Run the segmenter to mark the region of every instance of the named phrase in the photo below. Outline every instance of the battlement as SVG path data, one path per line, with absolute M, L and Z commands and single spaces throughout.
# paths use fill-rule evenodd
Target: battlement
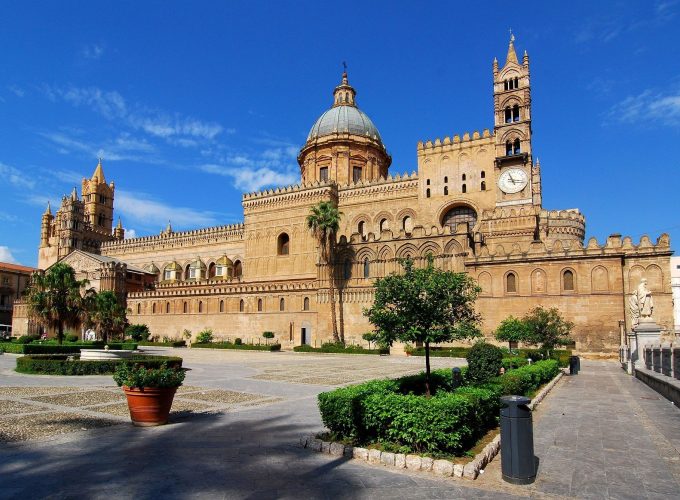
M 354 184 L 338 186 L 338 195 L 340 199 L 345 201 L 349 199 L 367 196 L 373 196 L 379 193 L 384 193 L 393 192 L 395 193 L 407 191 L 417 195 L 418 179 L 418 174 L 414 171 L 409 174 L 408 172 L 401 174 L 389 175 L 372 181 L 362 180 Z
M 488 143 L 495 135 L 488 129 L 484 129 L 481 134 L 476 129 L 471 135 L 469 132 L 465 132 L 462 137 L 457 134 L 453 136 L 453 138 L 447 136 L 442 139 L 438 138 L 433 140 L 419 141 L 417 145 L 417 149 L 418 153 L 426 153 L 430 151 L 439 148 L 447 150 L 464 148 L 475 145 L 480 142 Z
M 313 203 L 317 200 L 337 196 L 337 188 L 335 184 L 330 181 L 316 181 L 309 183 L 292 185 L 268 190 L 244 194 L 242 198 L 242 203 L 244 212 L 262 207 L 290 207 Z
M 211 240 L 223 242 L 224 241 L 237 241 L 243 239 L 244 223 L 211 227 L 178 232 L 164 232 L 158 235 L 145 236 L 121 240 L 116 240 L 102 243 L 101 247 L 101 251 L 103 255 L 125 251 L 133 250 L 141 250 L 145 248 L 155 248 L 169 244 L 174 244 L 189 241 L 195 242 L 197 239 L 203 242 L 207 242 Z
M 279 282 L 257 283 L 246 283 L 239 280 L 234 280 L 227 282 L 216 280 L 204 280 L 189 282 L 185 281 L 157 284 L 154 290 L 135 292 L 128 292 L 128 299 L 151 298 L 168 298 L 177 297 L 188 298 L 193 296 L 216 295 L 233 295 L 263 293 L 280 293 L 314 291 L 317 287 L 316 279 Z

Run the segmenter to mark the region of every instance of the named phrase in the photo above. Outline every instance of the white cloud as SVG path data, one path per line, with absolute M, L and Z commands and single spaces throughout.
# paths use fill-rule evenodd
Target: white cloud
M 9 247 L 5 246 L 0 246 L 0 262 L 12 263 L 17 264 L 18 262 L 14 257 Z
M 244 191 L 249 192 L 258 191 L 264 187 L 273 186 L 282 186 L 294 184 L 299 180 L 299 174 L 291 171 L 276 171 L 268 167 L 250 168 L 236 168 L 226 167 L 214 164 L 200 165 L 200 169 L 205 172 L 232 178 L 235 187 Z
M 651 90 L 647 90 L 636 96 L 630 96 L 613 106 L 610 110 L 607 115 L 609 119 L 625 123 L 655 122 L 667 125 L 674 126 L 680 125 L 680 92 L 667 94 L 657 93 Z
M 86 59 L 97 60 L 103 55 L 104 51 L 104 46 L 97 44 L 87 44 L 81 51 L 81 56 Z
M 91 144 L 70 136 L 62 132 L 45 132 L 39 134 L 58 146 L 58 151 L 63 154 L 69 154 L 73 151 L 85 152 L 93 158 L 100 157 L 108 161 L 116 161 L 129 160 L 150 163 L 163 163 L 156 154 L 156 146 L 143 139 L 137 139 L 126 133 L 121 134 L 119 137 L 101 144 Z
M 169 219 L 174 226 L 188 228 L 215 225 L 219 222 L 213 212 L 201 211 L 185 207 L 173 207 L 152 199 L 150 195 L 145 193 L 116 190 L 116 210 L 122 215 L 123 219 L 130 220 L 143 227 L 152 227 L 165 228 Z
M 128 239 L 136 238 L 137 236 L 136 230 L 134 229 L 130 229 L 124 228 L 125 234 L 125 238 Z
M 21 98 L 25 96 L 26 92 L 21 88 L 15 85 L 10 85 L 6 88 L 16 96 Z
M 33 189 L 35 186 L 35 181 L 32 179 L 26 176 L 19 170 L 13 167 L 0 162 L 0 178 L 8 179 L 9 183 L 17 187 L 24 188 Z

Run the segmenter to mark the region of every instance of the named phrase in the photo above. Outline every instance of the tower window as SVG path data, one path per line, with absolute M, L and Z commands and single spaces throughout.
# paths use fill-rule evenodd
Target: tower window
M 154 302 L 152 305 L 152 314 L 155 314 L 156 312 L 156 305 Z
M 364 221 L 360 221 L 358 224 L 358 233 L 363 237 L 365 234 L 365 223 Z
M 448 183 L 448 178 L 446 175 L 444 178 L 444 183 Z
M 512 148 L 512 143 L 511 141 L 507 141 L 506 144 L 506 156 L 508 156 L 512 155 L 513 147 Z
M 444 195 L 448 195 L 448 186 L 445 186 L 444 189 Z
M 262 299 L 258 299 L 257 306 L 258 313 L 259 311 L 260 313 L 263 309 L 263 303 Z
M 512 121 L 515 122 L 519 121 L 520 119 L 520 114 L 519 107 L 518 105 L 514 105 L 512 109 Z
M 305 297 L 303 301 L 303 309 L 304 311 L 308 311 L 309 310 L 309 306 L 310 302 L 309 301 L 309 297 Z
M 199 301 L 198 308 L 198 312 L 201 313 L 203 312 L 203 305 L 202 301 Z
M 402 221 L 402 229 L 403 229 L 405 233 L 409 234 L 412 230 L 412 220 L 410 216 L 405 216 Z
M 466 193 L 466 184 L 462 184 L 462 193 Z
M 290 239 L 287 233 L 283 233 L 278 236 L 277 243 L 277 255 L 288 255 L 289 251 Z
M 365 278 L 369 278 L 370 276 L 370 263 L 368 258 L 365 258 L 363 262 L 363 277 Z
M 471 228 L 477 223 L 477 214 L 473 208 L 464 205 L 462 206 L 458 206 L 453 208 L 447 212 L 443 219 L 442 225 L 451 227 L 455 231 L 459 223 L 467 223 Z
M 380 222 L 379 227 L 380 232 L 384 231 L 388 229 L 389 229 L 389 225 L 387 219 L 383 218 Z
M 519 138 L 517 139 L 515 139 L 513 143 L 513 154 L 520 154 L 521 152 L 521 147 Z
M 510 107 L 506 107 L 505 110 L 505 123 L 510 123 L 512 120 L 512 115 Z
M 328 179 L 328 167 L 321 167 L 319 173 L 319 177 L 320 181 L 327 181 Z
M 517 293 L 517 277 L 515 273 L 511 272 L 506 275 L 506 293 Z
M 138 303 L 137 306 L 137 314 L 140 314 L 141 312 L 141 304 Z
M 224 312 L 224 300 L 220 300 L 219 307 L 219 312 Z
M 170 311 L 170 303 L 168 302 L 166 302 L 165 312 L 167 315 Z
M 466 179 L 466 174 L 462 174 L 462 181 L 465 181 Z
M 481 171 L 481 175 L 480 175 L 483 180 L 485 177 L 485 171 Z
M 353 182 L 356 183 L 360 181 L 362 177 L 362 168 L 360 167 L 355 166 L 354 168 L 353 166 Z
M 242 298 L 239 302 L 239 310 L 240 312 L 244 312 L 245 306 L 244 301 Z
M 233 273 L 234 278 L 240 278 L 242 275 L 243 270 L 242 268 L 242 264 L 240 260 L 238 260 L 234 262 Z
M 188 311 L 188 304 L 189 303 L 185 302 L 183 304 L 183 313 L 185 313 L 185 315 Z
M 280 299 L 279 310 L 281 311 L 285 311 L 285 299 L 283 298 Z
M 563 274 L 563 289 L 566 291 L 573 291 L 574 289 L 574 273 L 570 270 L 566 270 Z
M 514 80 L 514 89 L 519 88 L 518 79 L 518 77 L 515 77 Z
M 430 195 L 430 191 L 429 187 L 426 191 L 426 197 L 429 198 L 430 198 L 431 194 Z
M 508 85 L 508 81 L 506 80 L 504 80 L 504 90 L 509 90 Z
M 103 227 L 104 225 L 104 217 L 101 215 L 99 215 L 98 218 L 98 225 Z
M 429 187 L 430 183 L 430 179 L 427 179 L 426 181 L 426 185 L 428 185 Z
M 485 181 L 482 181 L 480 187 L 481 191 L 485 191 L 486 189 L 486 185 Z

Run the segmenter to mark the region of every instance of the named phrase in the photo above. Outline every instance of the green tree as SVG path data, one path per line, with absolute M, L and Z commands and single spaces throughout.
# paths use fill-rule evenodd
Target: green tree
M 307 226 L 311 230 L 318 242 L 322 264 L 328 268 L 329 288 L 329 295 L 331 310 L 332 333 L 334 342 L 344 342 L 344 338 L 341 339 L 338 333 L 335 305 L 335 275 L 333 263 L 335 257 L 336 237 L 340 224 L 341 213 L 335 204 L 329 201 L 323 201 L 311 207 L 311 212 L 306 219 Z
M 377 342 L 378 340 L 378 334 L 374 332 L 368 332 L 362 335 L 362 339 L 368 342 L 369 346 L 369 349 L 371 349 L 371 344 Z
M 135 342 L 145 341 L 149 338 L 150 332 L 148 326 L 144 324 L 133 324 L 128 326 L 125 330 L 125 334 L 131 338 Z
M 46 328 L 56 330 L 58 343 L 62 345 L 65 326 L 77 327 L 85 316 L 85 300 L 83 294 L 85 287 L 89 284 L 88 280 L 77 280 L 74 269 L 66 263 L 56 263 L 44 272 L 37 272 L 32 275 L 30 284 L 25 293 L 25 297 L 27 304 L 28 316 Z
M 415 268 L 411 260 L 402 261 L 404 273 L 391 275 L 377 280 L 375 284 L 375 300 L 373 306 L 363 312 L 375 327 L 379 343 L 391 346 L 394 341 L 423 343 L 425 347 L 426 394 L 430 396 L 430 344 L 476 337 L 480 335 L 478 327 L 480 316 L 474 309 L 474 302 L 480 290 L 475 281 L 465 273 L 456 273 L 435 268 L 431 256 L 425 268 Z
M 275 338 L 275 334 L 273 332 L 269 331 L 265 331 L 262 335 L 266 340 L 266 344 L 268 345 L 269 340 Z
M 558 345 L 565 345 L 574 341 L 570 336 L 570 334 L 574 326 L 572 322 L 563 319 L 558 309 L 556 308 L 545 309 L 541 307 L 536 307 L 527 314 L 522 320 L 528 324 L 529 333 L 528 342 L 535 345 L 540 345 L 542 350 L 546 351 L 546 357 L 550 357 L 550 351 Z
M 510 316 L 502 321 L 496 330 L 495 337 L 498 341 L 505 341 L 510 344 L 513 342 L 529 342 L 531 331 L 527 322 L 521 319 Z
M 123 333 L 127 324 L 126 309 L 120 302 L 116 294 L 111 291 L 103 291 L 90 295 L 87 301 L 86 326 L 95 330 L 104 342 L 117 335 Z

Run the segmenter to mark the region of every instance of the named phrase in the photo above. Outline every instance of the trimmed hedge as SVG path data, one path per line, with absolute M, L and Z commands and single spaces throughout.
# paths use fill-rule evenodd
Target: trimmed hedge
M 367 349 L 360 346 L 356 346 L 350 345 L 344 346 L 340 344 L 331 343 L 327 343 L 318 348 L 306 344 L 304 345 L 296 346 L 292 349 L 296 352 L 306 352 L 329 353 L 352 354 L 369 354 L 376 355 L 389 354 L 389 349 Z
M 524 366 L 528 364 L 527 358 L 516 356 L 514 357 L 507 357 L 502 359 L 502 366 L 506 371 L 518 368 Z
M 430 347 L 430 357 L 453 357 L 466 358 L 471 347 Z M 513 349 L 513 353 L 504 352 L 504 358 L 512 358 L 519 357 L 524 359 L 529 358 L 535 361 L 543 359 L 544 355 L 543 351 L 536 349 L 530 349 L 524 348 L 522 349 Z M 569 364 L 569 358 L 572 354 L 572 350 L 552 350 L 550 358 L 558 361 L 560 367 L 567 367 Z M 407 347 L 406 352 L 414 356 L 425 356 L 425 347 Z
M 500 407 L 500 396 L 504 394 L 527 394 L 553 378 L 559 371 L 557 360 L 539 361 L 511 371 L 482 386 L 464 386 L 452 391 L 451 382 L 451 370 L 437 370 L 431 373 L 433 383 L 438 390 L 432 398 L 422 397 L 424 374 L 404 377 L 397 379 L 379 380 L 342 388 L 319 394 L 318 403 L 323 422 L 336 439 L 349 440 L 358 444 L 391 443 L 403 452 L 428 452 L 438 454 L 460 454 L 469 449 L 490 429 L 497 425 Z
M 141 341 L 136 343 L 139 346 L 150 346 L 171 347 L 186 347 L 186 340 L 177 340 L 179 341 L 161 342 Z
M 136 343 L 111 343 L 105 344 L 102 342 L 97 343 L 79 344 L 65 344 L 61 345 L 53 344 L 25 344 L 20 352 L 24 354 L 69 354 L 80 353 L 81 349 L 103 349 L 105 345 L 108 345 L 110 350 L 134 350 L 138 347 Z
M 182 366 L 182 358 L 177 357 L 140 355 L 125 359 L 109 360 L 92 360 L 82 361 L 78 359 L 68 361 L 69 356 L 64 354 L 56 355 L 29 355 L 17 358 L 16 371 L 20 373 L 48 375 L 96 375 L 113 374 L 117 366 L 123 362 L 136 363 L 151 368 L 159 368 L 163 362 L 167 362 L 169 366 Z
M 470 349 L 469 347 L 430 347 L 430 357 L 449 357 L 466 358 L 467 355 Z M 414 356 L 425 356 L 425 347 L 413 347 L 405 349 L 407 353 Z
M 204 343 L 192 344 L 191 348 L 201 348 L 224 349 L 250 350 L 269 351 L 281 351 L 281 344 L 272 344 L 268 345 L 264 344 L 260 345 L 240 344 L 225 342 L 216 342 L 214 343 Z

